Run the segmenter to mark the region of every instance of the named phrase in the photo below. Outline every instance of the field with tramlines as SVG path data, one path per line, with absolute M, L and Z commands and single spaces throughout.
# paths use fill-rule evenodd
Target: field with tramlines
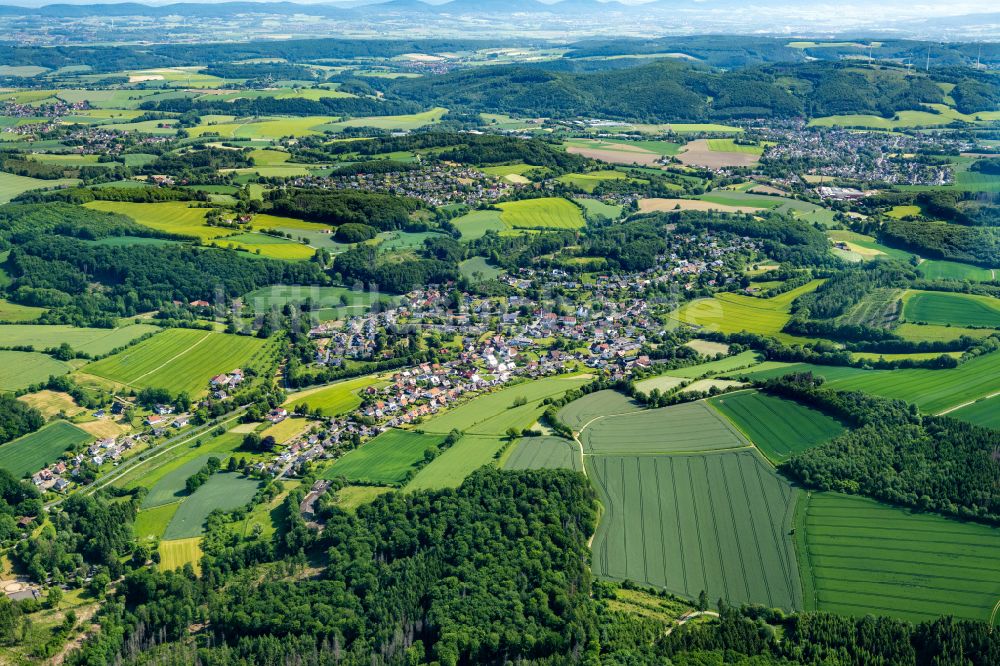
M 601 577 L 641 582 L 693 599 L 706 590 L 709 599 L 723 598 L 732 603 L 758 603 L 788 609 L 800 608 L 802 602 L 797 565 L 789 533 L 796 492 L 752 451 L 686 456 L 588 456 L 586 464 L 605 509 L 593 543 L 593 571 Z
M 594 421 L 579 434 L 586 454 L 635 455 L 661 453 L 685 453 L 733 449 L 749 446 L 749 442 L 725 419 L 703 401 L 699 401 L 623 415 L 606 417 Z
M 992 397 L 979 401 L 950 413 L 948 416 L 972 423 L 988 427 L 1000 429 L 1000 394 Z
M 635 412 L 641 410 L 642 406 L 627 396 L 614 390 L 603 390 L 588 394 L 576 400 L 561 408 L 557 414 L 558 419 L 573 430 L 578 431 L 595 418 L 616 414 Z
M 17 479 L 25 474 L 37 472 L 48 464 L 56 462 L 67 449 L 94 439 L 90 434 L 65 421 L 56 421 L 32 433 L 0 446 L 0 468 L 6 469 Z
M 542 437 L 525 437 L 518 442 L 515 449 L 506 462 L 504 468 L 509 470 L 532 469 L 571 469 L 582 472 L 582 459 L 576 445 L 571 441 L 556 437 L 544 436 Z
M 734 423 L 761 451 L 768 459 L 775 463 L 781 462 L 791 456 L 836 437 L 844 431 L 842 425 L 834 419 L 816 410 L 793 401 L 754 391 L 744 391 L 710 398 L 708 402 Z
M 904 317 L 909 321 L 933 324 L 1000 328 L 1000 299 L 980 295 L 939 292 L 908 292 L 905 299 Z
M 416 463 L 423 459 L 427 449 L 437 449 L 444 439 L 441 435 L 425 435 L 414 432 L 395 429 L 390 429 L 339 459 L 326 472 L 323 477 L 332 479 L 342 476 L 353 482 L 384 484 L 395 484 L 401 482 Z
M 263 347 L 265 342 L 257 338 L 189 329 L 169 329 L 124 351 L 85 366 L 81 372 L 134 388 L 163 388 L 174 393 L 185 392 L 193 395 L 207 388 L 209 379 L 216 374 L 246 367 L 255 353 Z
M 818 493 L 803 499 L 796 516 L 796 537 L 802 561 L 809 565 L 803 572 L 803 589 L 806 608 L 853 615 L 889 614 L 913 621 L 928 620 L 943 614 L 987 621 L 993 608 L 1000 599 L 1000 560 L 995 556 L 1000 544 L 1000 531 L 988 526 L 961 522 L 929 514 L 915 514 L 864 498 L 828 493 Z
M 501 221 L 506 227 L 514 229 L 521 228 L 540 228 L 575 229 L 585 226 L 585 221 L 579 207 L 563 198 L 550 197 L 544 198 L 530 199 L 497 204 L 501 211 Z

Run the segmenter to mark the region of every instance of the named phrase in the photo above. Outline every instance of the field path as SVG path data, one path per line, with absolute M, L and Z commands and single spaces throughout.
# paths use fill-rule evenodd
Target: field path
M 667 629 L 666 634 L 668 636 L 677 628 L 698 617 L 704 616 L 719 617 L 719 613 L 713 611 L 709 611 L 694 611 L 684 614 L 677 620 L 675 625 Z
M 133 379 L 132 382 L 137 382 L 145 377 L 150 375 L 158 371 L 171 363 L 177 359 L 189 353 L 196 347 L 210 338 L 211 332 L 206 330 L 205 336 L 183 351 L 166 360 L 165 362 L 140 376 Z
M 994 392 L 994 393 L 948 408 L 938 413 L 937 416 L 942 416 L 971 405 L 982 400 L 987 400 L 995 397 L 1000 396 L 1000 392 Z
M 582 426 L 579 431 L 573 431 L 573 440 L 578 448 L 580 456 L 581 466 L 584 476 L 588 476 L 586 469 L 585 458 L 588 454 L 585 453 L 581 440 L 579 439 L 579 435 L 594 422 L 608 417 L 632 414 L 637 412 L 623 412 L 619 413 L 602 415 L 593 418 Z M 593 535 L 590 540 L 593 541 Z

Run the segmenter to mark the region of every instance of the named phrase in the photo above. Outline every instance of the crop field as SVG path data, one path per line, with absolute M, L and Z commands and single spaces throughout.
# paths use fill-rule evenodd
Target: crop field
M 1000 193 L 1000 176 L 970 171 L 957 170 L 955 174 L 955 188 L 962 191 L 977 192 Z
M 254 496 L 259 486 L 258 481 L 240 476 L 236 473 L 221 472 L 212 475 L 207 482 L 182 501 L 163 534 L 165 540 L 183 539 L 200 536 L 207 516 L 216 509 L 229 510 L 237 508 L 249 502 Z
M 424 458 L 425 452 L 429 449 L 435 449 L 445 440 L 443 435 L 426 435 L 415 432 L 396 429 L 390 429 L 336 461 L 324 474 L 324 478 L 344 477 L 353 482 L 369 483 L 389 485 L 401 483 L 415 464 Z
M 141 225 L 163 232 L 207 240 L 227 234 L 231 231 L 221 227 L 210 227 L 205 225 L 205 216 L 209 209 L 189 207 L 187 202 L 138 203 L 106 201 L 93 201 L 84 205 L 91 209 L 123 214 L 131 218 Z
M 0 468 L 6 469 L 17 478 L 39 471 L 46 465 L 54 462 L 68 449 L 93 440 L 92 436 L 66 421 L 57 421 L 43 427 L 39 430 L 0 446 Z
M 596 418 L 612 415 L 637 412 L 643 409 L 641 405 L 622 393 L 614 390 L 601 390 L 586 395 L 562 407 L 557 414 L 558 419 L 575 431 L 579 431 Z
M 704 329 L 726 333 L 736 333 L 744 331 L 769 336 L 786 343 L 802 343 L 809 339 L 783 333 L 782 329 L 790 318 L 790 307 L 793 300 L 803 294 L 814 290 L 821 284 L 821 280 L 814 280 L 806 285 L 769 299 L 765 299 L 730 293 L 721 293 L 712 298 L 696 299 L 684 305 L 671 315 L 682 323 Z
M 608 204 L 596 199 L 582 198 L 578 198 L 573 200 L 578 204 L 584 208 L 586 216 L 593 217 L 598 216 L 608 218 L 606 219 L 614 220 L 621 216 L 623 209 L 621 205 Z
M 682 378 L 693 378 L 729 372 L 738 369 L 752 366 L 760 362 L 763 357 L 760 353 L 748 350 L 743 352 L 716 360 L 685 367 L 676 368 L 668 371 L 669 375 Z
M 370 127 L 392 131 L 409 130 L 415 129 L 440 122 L 441 118 L 448 112 L 446 108 L 436 107 L 427 111 L 411 114 L 392 116 L 380 116 L 353 118 L 342 122 L 333 122 L 322 127 L 323 130 L 339 131 L 347 127 Z
M 523 382 L 479 396 L 425 422 L 421 427 L 427 433 L 448 434 L 451 430 L 456 429 L 466 434 L 480 435 L 496 437 L 503 436 L 511 426 L 520 430 L 533 424 L 545 409 L 541 402 L 547 397 L 559 397 L 569 390 L 585 384 L 587 379 L 581 376 L 556 376 L 538 380 Z M 515 402 L 521 399 L 525 400 L 525 404 L 516 406 Z M 458 447 L 456 443 L 449 451 Z
M 1000 395 L 995 395 L 948 413 L 951 417 L 971 423 L 1000 430 Z
M 586 225 L 581 211 L 577 206 L 563 198 L 553 197 L 547 197 L 496 204 L 502 211 L 500 215 L 501 220 L 505 227 L 512 229 L 533 229 L 537 228 L 556 229 L 577 229 Z
M 652 150 L 650 145 L 640 145 L 636 142 L 581 139 L 572 139 L 565 142 L 567 152 L 613 164 L 631 165 L 658 166 L 665 154 L 676 154 L 676 149 L 669 153 L 662 153 L 657 150 Z
M 889 247 L 879 243 L 872 237 L 852 231 L 841 230 L 828 230 L 827 235 L 833 241 L 844 242 L 853 251 L 861 255 L 864 260 L 884 255 L 902 262 L 908 262 L 915 256 L 907 251 Z
M 26 306 L 10 302 L 4 299 L 0 299 L 0 321 L 9 322 L 24 322 L 36 320 L 45 310 L 44 308 L 30 306 Z M 6 274 L 0 268 L 0 281 L 6 282 L 7 278 Z
M 918 271 L 928 279 L 949 279 L 979 281 L 989 281 L 995 279 L 998 274 L 998 270 L 984 268 L 964 263 L 940 260 L 924 260 L 918 267 Z
M 188 329 L 169 329 L 124 351 L 84 366 L 83 373 L 135 388 L 163 388 L 174 393 L 185 392 L 194 395 L 207 389 L 209 379 L 217 374 L 246 367 L 254 355 L 263 348 L 265 341 L 256 338 Z
M 492 462 L 508 442 L 499 436 L 481 435 L 466 435 L 442 453 L 429 464 L 420 470 L 404 488 L 405 491 L 430 490 L 459 486 L 465 478 L 477 469 Z
M 359 392 L 368 386 L 378 383 L 378 379 L 371 376 L 363 376 L 342 381 L 315 389 L 310 389 L 292 395 L 285 408 L 292 409 L 301 405 L 306 405 L 310 411 L 317 410 L 324 416 L 337 416 L 357 408 L 361 403 Z
M 188 130 L 192 136 L 217 135 L 224 138 L 268 139 L 272 140 L 287 136 L 298 137 L 320 135 L 330 122 L 336 122 L 339 118 L 331 116 L 304 116 L 300 117 L 272 118 L 249 121 L 220 122 L 216 124 L 202 124 Z M 201 118 L 204 123 L 206 118 Z
M 186 564 L 191 564 L 196 573 L 200 573 L 200 560 L 203 554 L 200 547 L 201 536 L 188 538 L 161 541 L 159 546 L 160 560 L 159 568 L 164 571 L 182 568 Z
M 1000 531 L 992 527 L 953 520 L 929 514 L 918 514 L 881 504 L 870 499 L 829 493 L 816 493 L 805 499 L 796 516 L 796 537 L 801 559 L 809 564 L 802 570 L 805 607 L 851 615 L 880 614 L 894 616 L 916 622 L 946 614 L 968 619 L 987 620 L 1000 597 L 1000 561 L 995 557 L 1000 544 Z
M 243 297 L 244 304 L 254 312 L 265 312 L 272 309 L 282 309 L 286 303 L 302 303 L 308 300 L 312 302 L 314 309 L 312 313 L 318 320 L 325 321 L 365 313 L 375 302 L 384 301 L 394 303 L 398 302 L 398 297 L 375 291 L 356 290 L 339 286 L 320 286 L 274 285 L 250 292 Z
M 803 363 L 783 364 L 760 370 L 756 369 L 732 374 L 749 376 L 756 379 L 775 377 L 794 372 L 810 371 L 827 379 L 825 386 L 839 390 L 860 390 L 891 398 L 899 399 L 916 404 L 923 412 L 935 414 L 990 395 L 996 391 L 996 377 L 1000 375 L 1000 353 L 994 352 L 968 361 L 952 369 L 941 369 L 911 368 L 891 370 L 868 370 L 850 367 L 824 366 Z
M 593 542 L 593 570 L 598 576 L 619 580 L 630 580 L 662 588 L 686 598 L 696 598 L 703 589 L 710 599 L 722 598 L 733 604 L 758 603 L 771 607 L 798 609 L 802 604 L 797 565 L 789 532 L 797 493 L 752 451 L 708 455 L 674 456 L 588 456 L 586 466 L 605 508 Z
M 954 340 L 964 335 L 975 338 L 982 338 L 987 337 L 994 332 L 989 329 L 971 329 L 962 327 L 942 325 L 930 325 L 904 322 L 898 325 L 893 331 L 896 335 L 906 340 L 920 341 L 924 340 L 933 341 L 947 341 Z
M 298 417 L 291 417 L 283 420 L 266 428 L 260 433 L 261 437 L 273 437 L 278 444 L 283 444 L 307 430 L 310 425 L 310 421 L 304 418 Z
M 501 214 L 497 211 L 473 211 L 463 216 L 457 218 L 452 222 L 462 235 L 462 240 L 474 240 L 483 236 L 488 231 L 495 231 L 499 232 L 505 230 L 506 228 L 501 220 Z
M 794 455 L 832 439 L 844 432 L 843 426 L 836 420 L 819 411 L 796 402 L 756 391 L 745 391 L 711 398 L 707 401 L 717 409 L 748 437 L 769 460 L 776 464 Z
M 762 151 L 759 147 L 745 146 L 738 146 L 741 150 L 721 150 L 733 142 L 719 139 L 698 139 L 687 143 L 682 152 L 676 158 L 686 165 L 713 168 L 753 166 L 759 162 Z M 752 150 L 742 150 L 756 148 L 756 153 Z M 718 147 L 713 147 L 713 142 Z
M 78 185 L 82 181 L 74 179 L 45 180 L 22 176 L 4 172 L 0 172 L 0 204 L 8 203 L 13 198 L 25 192 L 40 189 L 51 189 Z
M 591 194 L 599 183 L 606 181 L 611 180 L 623 180 L 627 178 L 623 172 L 611 170 L 605 170 L 586 173 L 572 173 L 557 177 L 557 180 L 562 183 L 576 186 Z
M 175 501 L 181 496 L 176 494 L 183 489 L 186 478 L 199 469 L 209 457 L 214 456 L 224 461 L 240 447 L 245 433 L 234 429 L 215 437 L 208 433 L 172 450 L 169 457 L 163 456 L 145 461 L 131 469 L 126 474 L 114 481 L 116 487 L 131 489 L 141 486 L 151 490 L 177 469 L 198 458 L 202 463 L 191 466 L 195 469 L 190 474 L 178 473 L 158 489 L 156 495 L 168 501 Z
M 760 156 L 764 150 L 765 145 L 748 145 L 736 143 L 734 139 L 730 138 L 724 139 L 708 139 L 707 142 L 710 150 L 718 152 L 745 153 Z
M 683 345 L 690 348 L 704 356 L 712 357 L 718 354 L 728 354 L 730 349 L 728 344 L 709 340 L 693 339 Z
M 134 536 L 140 541 L 160 539 L 178 507 L 178 501 L 148 509 L 139 509 L 133 527 Z
M 177 502 L 187 496 L 186 487 L 186 480 L 198 472 L 214 454 L 210 453 L 205 453 L 186 459 L 182 464 L 174 466 L 151 486 L 141 505 L 141 509 L 149 509 Z M 221 459 L 222 456 L 215 455 Z
M 1000 299 L 979 295 L 942 292 L 908 292 L 904 297 L 905 304 L 903 314 L 908 321 L 944 325 L 951 324 L 961 326 L 1000 328 Z
M 0 325 L 0 347 L 31 346 L 40 351 L 59 346 L 63 343 L 69 344 L 74 350 L 92 355 L 104 355 L 115 349 L 126 345 L 145 334 L 161 330 L 160 327 L 147 324 L 133 324 L 114 329 L 92 328 L 81 328 L 64 325 L 40 325 L 23 324 L 19 325 Z
M 568 440 L 550 436 L 541 437 L 525 437 L 518 441 L 515 449 L 504 465 L 504 469 L 511 470 L 534 469 L 569 469 L 582 472 L 582 458 L 576 446 Z
M 580 433 L 579 438 L 587 454 L 628 455 L 641 455 L 663 453 L 690 453 L 736 449 L 751 446 L 746 438 L 728 421 L 704 401 L 697 401 L 656 409 L 646 410 L 631 414 L 604 417 L 593 421 Z
M 243 249 L 261 256 L 276 259 L 291 261 L 298 261 L 310 259 L 315 253 L 315 249 L 306 244 L 292 239 L 281 238 L 265 234 L 249 232 L 215 239 L 210 244 L 232 249 Z
M 0 391 L 18 391 L 37 383 L 46 381 L 50 376 L 60 376 L 71 372 L 71 367 L 67 364 L 42 353 L 32 352 L 6 351 L 0 350 Z
M 18 400 L 39 410 L 46 419 L 50 418 L 58 414 L 62 413 L 68 416 L 73 416 L 87 410 L 77 404 L 69 394 L 47 390 L 18 396 Z
M 384 486 L 345 486 L 337 491 L 337 506 L 346 511 L 356 511 L 358 507 L 366 504 L 370 504 L 382 495 L 393 492 L 393 488 L 387 488 Z

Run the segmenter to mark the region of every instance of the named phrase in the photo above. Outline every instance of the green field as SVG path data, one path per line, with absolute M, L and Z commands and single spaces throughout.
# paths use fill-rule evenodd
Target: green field
M 306 244 L 293 239 L 275 237 L 267 234 L 248 232 L 216 239 L 211 243 L 224 248 L 241 249 L 265 257 L 290 261 L 297 261 L 310 259 L 315 253 L 315 249 Z
M 24 322 L 36 320 L 41 314 L 45 312 L 44 308 L 30 306 L 26 306 L 10 302 L 4 299 L 0 299 L 0 321 L 9 322 Z M 0 268 L 0 281 L 6 283 L 8 280 L 4 271 Z
M 913 403 L 926 413 L 937 413 L 992 394 L 996 391 L 996 377 L 1000 375 L 1000 353 L 994 352 L 970 360 L 953 369 L 940 369 L 910 368 L 891 370 L 870 370 L 840 366 L 822 366 L 804 363 L 776 364 L 733 374 L 738 376 L 745 375 L 755 379 L 763 379 L 780 376 L 790 373 L 809 371 L 826 378 L 826 387 L 841 390 L 860 390 Z
M 996 279 L 997 271 L 967 264 L 956 262 L 940 260 L 925 260 L 919 264 L 918 271 L 928 279 L 946 279 L 980 281 L 988 281 Z
M 907 321 L 933 324 L 996 328 L 1000 328 L 1000 299 L 992 298 L 988 296 L 942 292 L 907 292 L 904 298 L 903 316 Z
M 488 231 L 495 231 L 500 232 L 506 229 L 502 221 L 500 212 L 491 210 L 477 210 L 452 220 L 455 227 L 461 232 L 462 240 L 474 240 L 483 236 Z
M 148 540 L 157 540 L 161 538 L 174 514 L 179 506 L 179 501 L 151 508 L 138 510 L 133 529 L 136 538 L 141 541 Z
M 186 480 L 198 472 L 214 454 L 205 452 L 195 457 L 187 457 L 181 465 L 170 465 L 170 469 L 151 486 L 141 505 L 141 509 L 149 509 L 177 502 L 187 496 L 186 485 Z M 223 456 L 215 456 L 221 460 Z
M 246 504 L 253 498 L 259 486 L 259 481 L 239 476 L 235 473 L 216 473 L 211 476 L 209 480 L 181 503 L 164 532 L 164 540 L 184 539 L 199 536 L 202 532 L 207 515 L 216 509 L 231 510 Z
M 565 199 L 556 197 L 548 197 L 501 203 L 496 206 L 502 210 L 500 218 L 505 227 L 512 229 L 577 229 L 586 225 L 580 208 Z
M 688 453 L 734 449 L 746 447 L 750 445 L 744 436 L 715 410 L 704 401 L 698 401 L 622 415 L 609 416 L 595 420 L 580 433 L 579 438 L 587 454 L 630 455 L 640 455 L 662 453 Z
M 1000 429 L 1000 395 L 995 395 L 948 413 L 950 417 L 987 427 L 996 429 Z
M 590 422 L 596 418 L 617 414 L 630 413 L 639 411 L 644 407 L 627 396 L 617 391 L 611 390 L 603 390 L 588 394 L 564 406 L 557 412 L 557 419 L 575 431 L 580 431 Z
M 447 113 L 447 109 L 436 107 L 430 110 L 419 113 L 395 116 L 379 116 L 355 118 L 342 122 L 333 122 L 316 129 L 329 130 L 336 132 L 348 127 L 369 127 L 387 130 L 411 130 L 440 122 L 441 118 Z
M 405 491 L 428 490 L 455 487 L 459 486 L 466 477 L 477 469 L 493 461 L 507 442 L 499 436 L 481 435 L 466 435 L 423 468 L 417 474 L 404 488 Z
M 818 492 L 805 499 L 796 516 L 796 538 L 802 569 L 805 607 L 849 615 L 881 614 L 895 616 L 914 621 L 930 620 L 944 614 L 986 621 L 1000 597 L 1000 562 L 995 555 L 1000 545 L 1000 531 L 993 527 L 956 521 L 929 514 L 915 514 L 864 498 Z
M 734 139 L 730 138 L 726 139 L 708 139 L 707 143 L 710 151 L 717 152 L 725 152 L 750 154 L 759 156 L 763 154 L 764 146 L 760 145 L 746 145 L 736 143 Z
M 0 446 L 0 468 L 6 469 L 17 478 L 37 472 L 48 464 L 56 462 L 65 451 L 78 445 L 92 441 L 94 437 L 77 427 L 65 421 L 56 421 L 35 432 Z
M 705 376 L 731 372 L 735 370 L 752 366 L 760 362 L 762 356 L 756 352 L 749 350 L 732 356 L 691 366 L 682 367 L 669 370 L 664 374 L 647 378 L 636 383 L 636 389 L 647 394 L 656 388 L 662 392 L 672 389 L 687 380 Z
M 189 207 L 189 203 L 176 201 L 153 203 L 140 203 L 105 201 L 93 201 L 85 204 L 86 207 L 107 212 L 119 213 L 130 217 L 139 224 L 159 231 L 206 240 L 214 239 L 229 234 L 230 230 L 220 227 L 205 226 L 205 216 L 209 209 Z
M 459 267 L 460 274 L 468 278 L 474 282 L 493 279 L 502 274 L 503 270 L 489 264 L 485 258 L 477 256 L 460 262 Z
M 17 391 L 47 380 L 51 376 L 60 376 L 71 372 L 71 367 L 67 364 L 42 353 L 32 352 L 6 351 L 0 350 L 0 391 Z
M 702 329 L 727 333 L 749 332 L 769 336 L 786 343 L 803 343 L 809 339 L 783 333 L 782 329 L 789 320 L 791 303 L 799 296 L 814 290 L 821 284 L 822 280 L 814 280 L 805 285 L 769 299 L 759 298 L 726 292 L 718 294 L 712 298 L 696 299 L 680 307 L 672 316 L 682 323 Z
M 319 320 L 324 321 L 365 313 L 377 301 L 398 302 L 398 298 L 375 291 L 356 290 L 340 286 L 320 286 L 274 285 L 250 292 L 243 297 L 244 304 L 253 311 L 259 313 L 274 309 L 280 310 L 288 303 L 303 303 L 310 300 L 314 308 L 312 312 Z
M 265 342 L 257 338 L 189 329 L 169 329 L 122 352 L 84 366 L 83 373 L 135 388 L 163 388 L 173 393 L 186 392 L 193 396 L 208 389 L 208 380 L 216 374 L 246 367 L 256 353 L 262 349 Z
M 562 183 L 575 186 L 589 193 L 593 193 L 594 189 L 602 182 L 612 180 L 623 180 L 627 178 L 626 174 L 622 172 L 613 170 L 604 170 L 585 173 L 572 173 L 559 176 L 556 180 Z
M 0 172 L 0 204 L 8 203 L 13 198 L 25 192 L 40 189 L 48 189 L 60 187 L 75 186 L 81 182 L 77 179 L 46 180 L 16 175 L 10 173 Z
M 988 337 L 993 332 L 989 329 L 972 329 L 955 326 L 908 323 L 903 322 L 892 331 L 904 340 L 921 341 L 925 340 L 932 341 L 951 341 L 963 336 L 978 338 Z
M 378 383 L 378 378 L 371 376 L 363 376 L 356 378 L 345 380 L 315 389 L 311 389 L 291 395 L 286 407 L 291 410 L 300 405 L 306 405 L 310 411 L 318 409 L 323 416 L 337 416 L 357 408 L 361 403 L 359 392 L 368 386 Z
M 793 401 L 755 391 L 744 391 L 711 398 L 707 401 L 732 422 L 740 431 L 746 435 L 769 460 L 776 464 L 792 456 L 829 440 L 844 432 L 843 426 L 837 421 L 819 411 Z
M 437 449 L 444 440 L 444 435 L 425 435 L 415 432 L 396 429 L 390 429 L 337 460 L 324 474 L 324 478 L 332 479 L 343 476 L 350 481 L 355 482 L 391 485 L 402 482 L 410 470 L 423 459 L 427 449 Z
M 148 460 L 130 469 L 128 473 L 113 482 L 116 487 L 131 489 L 141 486 L 151 490 L 159 486 L 155 493 L 150 493 L 154 499 L 143 502 L 144 507 L 163 502 L 174 502 L 180 498 L 179 492 L 183 490 L 185 479 L 199 469 L 210 456 L 214 456 L 223 461 L 240 448 L 244 435 L 233 430 L 213 437 L 210 432 L 172 450 L 169 457 L 162 456 Z M 198 459 L 201 463 L 187 467 L 194 470 L 187 474 L 182 473 L 172 474 L 175 470 L 186 465 L 193 459 Z M 170 476 L 170 480 L 160 485 L 163 480 Z
M 570 440 L 549 436 L 541 437 L 526 437 L 519 440 L 503 468 L 509 470 L 534 469 L 569 469 L 582 472 L 582 457 L 577 447 Z
M 92 355 L 101 355 L 106 354 L 117 348 L 121 347 L 146 334 L 161 330 L 160 327 L 146 324 L 134 324 L 114 329 L 90 328 L 81 328 L 64 325 L 39 325 L 24 324 L 20 325 L 0 325 L 0 346 L 6 347 L 25 346 L 32 346 L 39 351 L 59 346 L 63 343 L 69 344 L 74 350 Z
M 758 603 L 771 607 L 798 609 L 802 605 L 798 571 L 789 531 L 797 493 L 759 458 L 754 451 L 686 456 L 593 456 L 586 459 L 588 474 L 597 487 L 604 509 L 593 543 L 593 570 L 597 576 L 651 585 L 688 598 L 696 598 L 703 589 L 711 600 L 722 598 L 733 604 Z
M 584 208 L 586 215 L 592 218 L 597 216 L 606 218 L 611 220 L 615 220 L 621 216 L 623 209 L 622 205 L 608 204 L 596 199 L 582 198 L 577 198 L 573 200 Z

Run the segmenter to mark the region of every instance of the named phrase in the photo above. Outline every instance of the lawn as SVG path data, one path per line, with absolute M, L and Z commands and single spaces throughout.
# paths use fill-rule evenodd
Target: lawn
M 164 533 L 164 540 L 184 539 L 201 535 L 207 516 L 216 509 L 231 510 L 247 504 L 254 496 L 259 486 L 258 480 L 242 477 L 236 473 L 214 473 L 207 482 L 182 501 Z
M 304 404 L 310 412 L 317 410 L 324 416 L 331 417 L 346 413 L 355 409 L 361 404 L 360 391 L 368 386 L 378 383 L 378 377 L 369 375 L 340 381 L 329 385 L 292 394 L 286 404 L 286 408 L 293 409 Z
M 231 233 L 230 230 L 220 227 L 205 226 L 205 216 L 209 209 L 189 207 L 189 203 L 176 201 L 153 203 L 140 203 L 105 201 L 92 201 L 83 205 L 92 209 L 123 214 L 133 219 L 139 224 L 159 231 L 206 240 L 212 239 Z
M 789 530 L 797 493 L 752 451 L 708 455 L 634 456 L 593 456 L 586 459 L 588 474 L 596 486 L 604 508 L 593 542 L 593 572 L 601 577 L 650 585 L 693 600 L 704 590 L 710 599 L 723 599 L 733 604 L 758 603 L 772 608 L 799 609 L 802 604 L 797 566 Z
M 425 452 L 429 449 L 437 449 L 444 440 L 443 435 L 426 435 L 415 432 L 396 429 L 390 429 L 336 461 L 324 474 L 324 478 L 332 479 L 342 476 L 353 482 L 389 485 L 401 483 L 416 464 L 424 458 Z
M 68 364 L 41 353 L 33 352 L 7 351 L 0 350 L 0 391 L 18 391 L 37 383 L 44 382 L 51 376 L 59 376 L 69 373 L 72 368 Z
M 796 513 L 796 540 L 801 560 L 805 608 L 847 615 L 891 615 L 915 622 L 935 619 L 941 615 L 986 621 L 1000 596 L 1000 560 L 995 556 L 1000 544 L 1000 531 L 992 527 L 948 519 L 930 514 L 918 514 L 881 504 L 869 499 L 829 493 L 817 493 L 810 496 Z
M 1000 429 L 1000 395 L 993 395 L 995 396 L 981 400 L 957 410 L 947 413 L 950 417 L 987 427 L 996 429 Z
M 0 468 L 5 469 L 17 478 L 36 472 L 51 463 L 56 462 L 65 451 L 78 445 L 93 441 L 93 437 L 79 428 L 65 421 L 56 421 L 45 426 L 39 430 L 0 446 Z
M 520 430 L 533 424 L 542 413 L 545 406 L 541 404 L 545 397 L 560 397 L 567 391 L 585 384 L 587 380 L 580 376 L 568 376 L 564 375 L 520 383 L 479 396 L 425 422 L 421 427 L 427 433 L 447 434 L 454 429 L 470 434 L 498 437 L 504 435 L 509 427 Z M 521 398 L 526 402 L 522 405 L 515 405 Z
M 662 453 L 690 453 L 727 450 L 749 447 L 750 443 L 734 426 L 704 401 L 697 401 L 623 415 L 609 416 L 595 420 L 580 432 L 579 438 L 587 454 L 630 455 L 644 455 Z
M 501 209 L 501 221 L 508 229 L 576 229 L 585 226 L 585 221 L 579 207 L 565 199 L 557 197 L 546 197 L 501 203 L 496 206 Z
M 466 435 L 459 440 L 417 473 L 411 481 L 404 487 L 404 491 L 432 490 L 459 486 L 466 477 L 477 469 L 493 461 L 507 443 L 504 439 L 498 436 L 480 435 Z
M 557 412 L 557 419 L 575 431 L 579 431 L 596 418 L 612 415 L 637 412 L 644 408 L 641 405 L 622 393 L 612 390 L 603 390 L 588 394 L 564 406 Z
M 996 328 L 1000 328 L 1000 300 L 989 296 L 943 292 L 927 292 L 909 291 L 904 296 L 903 316 L 907 321 L 933 324 Z
M 538 469 L 570 469 L 576 471 L 582 471 L 582 457 L 576 445 L 571 441 L 561 438 L 549 436 L 540 437 L 525 437 L 518 441 L 514 450 L 504 465 L 504 469 L 509 470 Z
M 103 355 L 123 346 L 144 335 L 161 330 L 160 327 L 147 324 L 133 324 L 114 329 L 92 328 L 81 328 L 65 325 L 40 325 L 23 324 L 19 325 L 0 325 L 0 347 L 32 346 L 37 351 L 58 347 L 63 343 L 67 343 L 76 351 L 95 356 Z
M 81 372 L 134 388 L 162 388 L 174 393 L 186 392 L 192 396 L 207 390 L 209 380 L 217 374 L 248 366 L 265 345 L 265 341 L 251 337 L 188 329 L 169 329 L 124 351 L 84 366 Z
M 828 441 L 844 432 L 843 426 L 836 420 L 819 411 L 796 402 L 756 391 L 744 391 L 711 398 L 707 402 L 717 409 L 748 437 L 771 462 L 777 464 L 796 454 Z
M 502 231 L 506 228 L 501 220 L 501 212 L 490 210 L 476 210 L 457 218 L 452 221 L 456 228 L 461 232 L 462 240 L 468 241 L 482 237 L 488 231 Z
M 0 172 L 0 204 L 7 203 L 17 196 L 28 191 L 40 189 L 48 189 L 78 185 L 81 181 L 77 179 L 46 180 L 16 175 L 10 173 Z

